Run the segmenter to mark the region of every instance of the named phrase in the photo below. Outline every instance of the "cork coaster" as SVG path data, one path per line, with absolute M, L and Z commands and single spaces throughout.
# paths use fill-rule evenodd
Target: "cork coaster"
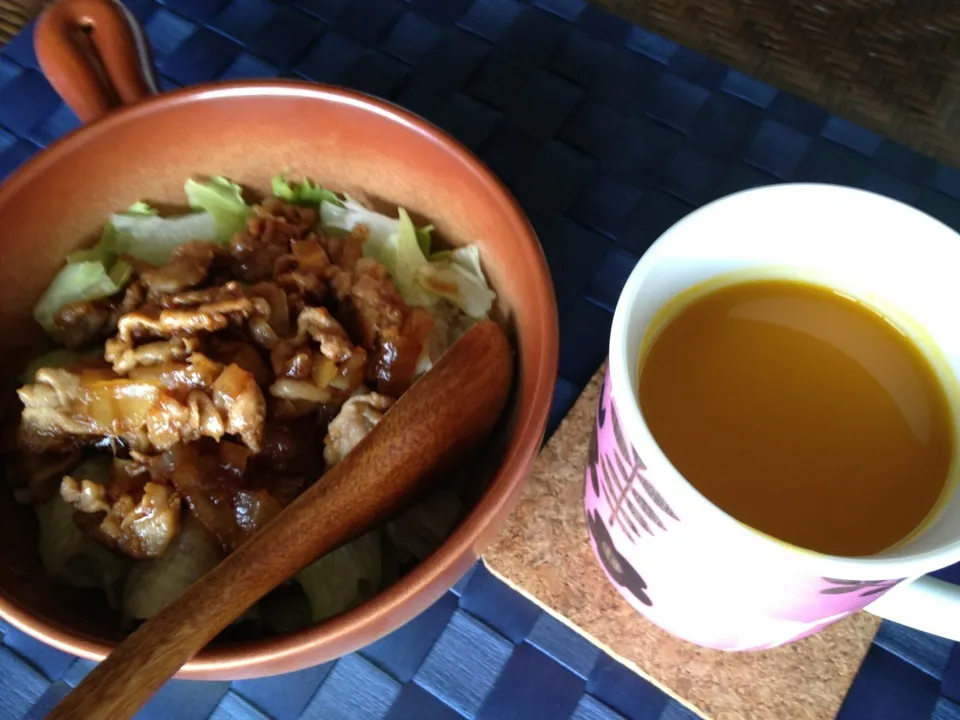
M 718 719 L 797 720 L 834 718 L 879 626 L 879 618 L 861 612 L 807 639 L 773 650 L 745 653 L 727 653 L 701 648 L 669 635 L 636 613 L 607 581 L 589 546 L 582 508 L 585 460 L 594 414 L 603 376 L 601 367 L 539 457 L 519 503 L 505 527 L 485 555 L 488 566 L 507 583 L 562 618 L 595 643 L 704 717 Z

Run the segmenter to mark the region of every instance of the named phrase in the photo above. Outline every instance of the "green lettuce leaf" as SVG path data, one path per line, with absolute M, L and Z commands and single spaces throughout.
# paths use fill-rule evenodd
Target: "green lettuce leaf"
M 312 622 L 318 622 L 340 614 L 370 598 L 380 589 L 382 576 L 381 557 L 381 541 L 379 531 L 372 531 L 326 555 L 305 568 L 294 577 L 301 586 L 309 602 Z
M 53 329 L 55 313 L 65 305 L 76 302 L 97 300 L 111 296 L 120 291 L 129 279 L 132 269 L 128 263 L 122 260 L 117 260 L 108 272 L 102 262 L 86 261 L 71 263 L 64 266 L 44 292 L 34 309 L 34 316 L 38 323 L 48 331 Z
M 387 536 L 400 552 L 402 557 L 423 560 L 434 552 L 450 534 L 463 512 L 463 504 L 455 494 L 446 489 L 439 489 L 430 494 L 419 504 L 387 524 L 385 530 Z
M 394 265 L 391 274 L 399 292 L 410 305 L 428 306 L 433 304 L 434 299 L 429 292 L 425 292 L 423 286 L 417 282 L 418 272 L 429 265 L 417 237 L 414 225 L 407 212 L 403 208 L 399 208 L 399 228 L 394 240 Z
M 136 203 L 125 211 L 111 215 L 103 230 L 98 246 L 87 251 L 80 251 L 68 257 L 68 261 L 96 258 L 96 253 L 103 253 L 106 257 L 126 255 L 156 266 L 168 262 L 173 251 L 180 245 L 193 240 L 212 242 L 223 245 L 230 241 L 235 234 L 243 229 L 246 220 L 254 211 L 243 201 L 240 187 L 222 177 L 201 183 L 191 179 L 186 182 L 185 189 L 190 207 L 202 211 L 171 217 L 160 217 L 155 209 L 143 202 Z
M 449 260 L 471 274 L 477 277 L 486 285 L 486 280 L 481 266 L 479 248 L 473 244 L 456 248 L 449 252 Z
M 150 215 L 154 216 L 159 215 L 159 211 L 152 207 L 147 203 L 143 201 L 137 201 L 121 214 L 132 215 Z
M 314 183 L 310 178 L 306 178 L 300 183 L 288 181 L 284 175 L 278 175 L 272 178 L 272 189 L 275 196 L 286 201 L 299 205 L 319 207 L 322 201 L 342 208 L 343 204 L 335 193 Z
M 255 211 L 244 202 L 240 186 L 222 177 L 216 177 L 204 182 L 199 182 L 192 179 L 187 180 L 184 187 L 190 208 L 207 212 L 213 217 L 216 230 L 216 241 L 224 246 L 239 232 L 243 231 L 246 221 Z
M 431 255 L 430 262 L 418 267 L 416 275 L 416 283 L 429 293 L 445 299 L 474 319 L 481 319 L 487 316 L 497 295 L 490 288 L 484 276 L 479 259 L 479 251 L 476 246 L 470 245 L 450 251 L 444 251 Z
M 66 261 L 69 264 L 83 262 L 99 262 L 106 266 L 111 264 L 116 256 L 102 245 L 99 244 L 91 248 L 74 251 L 67 256 Z
M 386 265 L 381 259 L 384 255 L 389 262 L 395 243 L 395 239 L 400 230 L 400 219 L 387 216 L 369 209 L 349 196 L 336 205 L 327 201 L 320 205 L 321 223 L 326 230 L 336 230 L 348 232 L 361 225 L 368 229 L 368 238 L 364 248 L 365 254 Z M 425 257 L 430 254 L 433 226 L 427 225 L 414 230 L 418 246 Z
M 112 214 L 104 225 L 98 244 L 91 248 L 76 251 L 67 256 L 67 263 L 90 261 L 100 261 L 107 267 L 116 259 L 118 243 L 116 230 L 113 223 L 113 219 L 121 216 L 125 218 L 136 217 L 146 217 L 158 215 L 158 211 L 142 201 L 138 201 L 121 213 Z
M 36 506 L 35 510 L 39 525 L 39 535 L 38 550 L 45 573 L 51 578 L 71 586 L 83 588 L 96 587 L 104 591 L 111 606 L 117 607 L 115 584 L 130 567 L 131 561 L 114 553 L 82 532 L 73 521 L 74 507 L 57 496 L 47 502 Z M 77 468 L 71 475 L 102 482 L 107 476 L 101 462 L 87 461 Z M 103 456 L 108 464 L 111 457 Z
M 321 203 L 320 212 L 320 223 L 327 229 L 334 229 L 350 232 L 358 226 L 366 227 L 368 234 L 367 244 L 372 251 L 382 245 L 391 245 L 390 239 L 398 230 L 399 221 L 395 219 L 369 209 L 346 194 L 340 204 L 325 202 Z
M 480 264 L 478 247 L 472 245 L 430 254 L 432 225 L 416 229 L 404 208 L 398 208 L 399 217 L 395 219 L 370 210 L 347 195 L 341 205 L 321 202 L 321 224 L 327 229 L 350 231 L 361 225 L 366 227 L 368 234 L 363 250 L 365 256 L 375 259 L 386 268 L 400 293 L 409 304 L 427 307 L 433 307 L 438 299 L 443 298 L 473 319 L 481 319 L 487 316 L 496 297 L 486 280 Z
M 426 225 L 426 226 L 415 228 L 416 237 L 422 253 L 426 256 L 430 255 L 432 240 L 432 232 L 434 229 L 434 225 Z
M 124 585 L 121 609 L 125 616 L 137 619 L 148 619 L 178 597 L 194 582 L 218 564 L 221 558 L 219 548 L 212 542 L 204 529 L 189 514 L 184 520 L 179 533 L 162 557 L 151 560 L 143 560 L 136 562 L 130 572 Z
M 153 265 L 162 265 L 169 261 L 172 253 L 178 246 L 193 240 L 220 242 L 220 237 L 214 215 L 205 212 L 165 218 L 157 216 L 117 214 L 110 217 L 111 237 L 107 244 L 107 249 L 119 255 L 127 255 Z

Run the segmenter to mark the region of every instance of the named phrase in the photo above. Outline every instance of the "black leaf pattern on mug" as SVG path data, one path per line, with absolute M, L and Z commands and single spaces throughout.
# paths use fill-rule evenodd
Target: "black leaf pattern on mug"
M 666 514 L 675 520 L 679 521 L 679 519 L 667 502 L 663 498 L 656 489 L 642 473 L 638 473 L 638 479 L 650 499 L 661 510 Z M 642 469 L 646 469 L 644 466 Z
M 628 445 L 624 438 L 616 409 L 611 399 L 611 410 L 610 414 L 611 418 L 614 436 L 619 450 L 621 454 L 624 458 L 630 457 L 631 453 L 628 449 Z
M 600 486 L 602 494 L 608 505 L 612 506 L 615 502 L 610 492 L 616 492 L 612 482 L 607 478 L 611 478 L 610 469 L 606 464 L 606 460 L 601 454 L 598 466 L 598 473 L 601 479 Z M 629 516 L 622 516 L 620 525 L 625 532 L 630 538 L 639 537 L 640 533 L 636 526 Z
M 607 572 L 616 583 L 624 588 L 640 602 L 649 607 L 653 607 L 653 602 L 646 591 L 648 587 L 646 583 L 639 574 L 616 549 L 608 530 L 599 514 L 595 510 L 588 513 L 586 518 L 588 529 L 596 544 L 600 561 Z
M 607 383 L 609 382 L 607 374 L 605 376 L 601 388 L 598 405 L 597 416 L 599 426 L 602 430 L 605 424 L 607 411 L 604 404 L 604 400 L 607 395 Z
M 650 520 L 662 529 L 666 531 L 666 528 L 656 513 L 639 493 L 635 493 L 633 498 L 637 503 L 642 511 L 648 516 Z M 639 474 L 640 468 L 635 464 L 629 474 L 624 466 L 620 456 L 615 455 L 615 462 L 621 478 L 626 478 L 625 484 L 629 485 L 635 479 L 639 479 Z
M 639 532 L 635 530 L 632 520 L 636 521 L 648 534 L 654 534 L 649 526 L 634 504 L 635 500 L 629 491 L 629 485 L 624 482 L 624 478 L 616 473 L 608 458 L 602 456 L 602 466 L 604 473 L 612 488 L 615 499 L 611 504 L 612 510 L 610 520 L 611 524 L 619 524 L 623 529 L 625 523 L 635 531 L 626 533 L 631 537 L 639 537 Z
M 625 438 L 615 405 L 610 397 L 609 407 L 603 410 L 609 376 L 605 376 L 594 431 L 589 444 L 587 475 L 596 496 L 604 499 L 612 510 L 608 522 L 613 526 L 620 527 L 631 542 L 636 542 L 641 536 L 640 527 L 646 534 L 653 535 L 659 529 L 664 532 L 668 529 L 661 514 L 679 522 L 678 516 L 650 481 L 643 474 L 647 469 L 636 450 Z M 599 430 L 603 427 L 605 416 L 609 416 L 616 445 L 606 454 L 600 452 L 598 445 Z
M 872 581 L 848 580 L 824 577 L 823 580 L 833 586 L 819 590 L 821 594 L 834 595 L 858 593 L 860 597 L 866 597 L 880 594 L 890 589 L 900 583 L 903 579 L 884 580 Z
M 598 466 L 599 462 L 598 439 L 598 434 L 596 426 L 594 426 L 589 443 L 588 449 L 587 470 L 591 483 L 592 488 L 595 496 L 599 497 L 601 492 L 599 480 L 598 476 L 599 472 Z
M 899 581 L 892 583 L 874 588 L 861 593 L 860 597 L 867 597 L 880 594 L 890 589 L 896 585 Z
M 634 537 L 639 537 L 640 532 L 629 515 L 624 517 L 624 521 L 627 526 L 629 536 Z M 650 531 L 648 527 L 644 522 L 643 526 L 645 530 Z M 642 523 L 644 521 L 638 516 L 636 516 L 638 520 Z
M 614 501 L 611 493 L 613 490 L 609 477 L 604 466 L 604 459 L 602 455 L 598 455 L 598 465 L 597 467 L 600 480 L 600 487 L 603 497 L 610 506 L 614 505 Z

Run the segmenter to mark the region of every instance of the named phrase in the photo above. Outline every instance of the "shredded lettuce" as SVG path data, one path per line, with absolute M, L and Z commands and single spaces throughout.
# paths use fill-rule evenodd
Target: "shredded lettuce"
M 138 201 L 122 212 L 110 215 L 104 226 L 98 244 L 91 248 L 76 251 L 67 256 L 67 263 L 98 261 L 109 267 L 119 255 L 126 255 L 153 265 L 161 265 L 168 262 L 174 249 L 185 242 L 196 240 L 224 243 L 230 240 L 233 234 L 221 240 L 221 223 L 214 212 L 197 212 L 171 217 L 160 217 L 158 211 L 143 201 Z M 188 179 L 187 186 L 192 188 L 193 198 L 188 197 L 192 205 L 200 201 L 208 202 L 225 218 L 231 218 L 227 210 L 236 200 L 229 197 L 235 187 L 231 182 L 229 190 L 214 181 L 204 185 Z M 252 211 L 244 205 L 247 211 L 237 210 L 244 218 Z
M 104 591 L 111 606 L 116 607 L 117 601 L 114 585 L 128 569 L 130 562 L 116 555 L 98 542 L 83 534 L 73 521 L 74 507 L 59 497 L 55 497 L 50 501 L 34 507 L 40 528 L 38 550 L 46 576 L 71 586 L 80 588 L 97 587 Z
M 137 201 L 130 206 L 123 214 L 130 215 L 151 215 L 155 216 L 160 214 L 157 210 L 144 201 Z
M 112 214 L 111 217 L 121 216 L 132 217 L 154 217 L 159 216 L 159 211 L 152 207 L 147 203 L 143 201 L 137 201 L 125 210 L 119 213 Z M 111 228 L 109 223 L 105 226 L 99 245 L 109 247 L 110 244 L 108 236 Z
M 305 568 L 294 579 L 301 585 L 310 605 L 311 622 L 318 622 L 340 614 L 371 597 L 380 589 L 382 576 L 381 557 L 381 540 L 379 531 L 372 531 L 326 555 Z
M 219 563 L 221 558 L 218 547 L 213 543 L 200 524 L 187 515 L 182 524 L 180 531 L 167 550 L 161 557 L 151 560 L 143 560 L 136 562 L 130 572 L 124 585 L 121 611 L 125 616 L 137 619 L 148 619 L 180 596 L 192 584 Z
M 321 202 L 321 224 L 325 227 L 349 232 L 358 226 L 365 226 L 368 233 L 363 250 L 365 256 L 375 259 L 387 270 L 404 299 L 412 305 L 431 307 L 442 297 L 473 319 L 482 319 L 488 315 L 496 296 L 487 283 L 480 264 L 478 248 L 473 245 L 430 254 L 432 226 L 416 228 L 405 209 L 398 208 L 399 217 L 395 219 L 370 210 L 347 195 L 342 205 Z
M 430 255 L 432 240 L 432 232 L 436 228 L 431 224 L 421 227 L 415 228 L 416 237 L 422 253 L 426 256 Z
M 485 318 L 492 306 L 495 295 L 485 283 L 456 265 L 443 263 L 430 263 L 418 268 L 416 276 L 418 286 L 429 293 L 446 299 L 473 319 Z
M 99 262 L 105 265 L 111 264 L 116 257 L 102 245 L 99 244 L 91 248 L 74 251 L 67 256 L 66 260 L 68 264 L 83 262 Z
M 108 271 L 102 262 L 94 261 L 86 261 L 71 263 L 64 266 L 44 292 L 34 309 L 34 317 L 41 326 L 49 332 L 54 328 L 54 316 L 59 309 L 70 303 L 95 300 L 111 296 L 120 291 L 129 279 L 132 269 L 128 263 L 118 259 Z
M 488 314 L 496 297 L 486 281 L 479 261 L 479 251 L 476 246 L 470 245 L 450 251 L 443 251 L 432 255 L 429 263 L 419 267 L 416 276 L 417 285 L 429 292 L 445 299 L 474 319 L 482 319 Z
M 391 238 L 398 230 L 399 220 L 371 210 L 346 194 L 340 205 L 327 202 L 320 203 L 320 222 L 324 227 L 337 229 L 349 232 L 360 226 L 364 226 L 367 230 L 368 234 L 365 251 L 369 248 L 375 258 L 377 249 L 382 245 L 390 246 Z
M 394 262 L 392 270 L 387 266 L 397 288 L 406 301 L 412 305 L 427 306 L 432 305 L 435 299 L 429 292 L 425 292 L 423 286 L 417 282 L 418 272 L 429 265 L 421 246 L 417 238 L 414 225 L 407 212 L 403 208 L 399 208 L 399 226 L 394 242 Z
M 385 248 L 390 249 L 395 245 L 395 237 L 400 231 L 400 220 L 371 210 L 347 195 L 343 200 L 335 204 L 325 201 L 320 205 L 321 223 L 327 230 L 333 229 L 349 232 L 361 225 L 366 227 L 369 234 L 364 250 L 368 257 L 372 257 L 379 262 Z M 432 241 L 433 225 L 429 225 L 414 229 L 417 241 L 423 256 L 429 255 Z
M 103 227 L 98 244 L 91 248 L 76 251 L 67 256 L 67 263 L 90 261 L 99 261 L 109 266 L 117 258 L 119 243 L 117 237 L 117 232 L 114 226 L 114 219 L 120 217 L 122 225 L 127 218 L 158 216 L 158 211 L 142 201 L 138 201 L 122 212 L 110 215 Z
M 308 177 L 299 183 L 288 181 L 284 175 L 278 175 L 272 178 L 272 190 L 274 195 L 279 198 L 298 205 L 313 206 L 319 207 L 322 201 L 342 208 L 343 204 L 335 193 L 316 184 Z
M 359 226 L 365 226 L 368 234 L 363 247 L 364 256 L 376 259 L 387 270 L 404 299 L 412 305 L 429 306 L 435 299 L 415 282 L 417 268 L 427 263 L 424 246 L 429 247 L 429 234 L 433 227 L 424 228 L 422 234 L 426 239 L 426 243 L 418 236 L 417 231 L 406 210 L 398 208 L 398 218 L 394 219 L 368 209 L 347 195 L 341 208 L 326 202 L 321 203 L 321 222 L 324 226 L 349 231 Z
M 244 229 L 246 221 L 253 213 L 253 209 L 245 203 L 240 186 L 222 177 L 215 177 L 205 182 L 199 182 L 192 179 L 187 180 L 184 188 L 190 207 L 210 214 L 213 218 L 216 230 L 216 240 L 218 244 L 225 245 L 239 232 Z
M 109 279 L 118 290 L 124 286 L 129 280 L 132 274 L 133 267 L 126 260 L 118 259 L 112 266 L 108 272 Z
M 387 524 L 385 530 L 388 537 L 400 552 L 402 559 L 412 557 L 418 560 L 423 560 L 435 551 L 443 542 L 456 524 L 463 510 L 463 506 L 459 498 L 447 489 L 439 489 L 430 494 L 419 504 Z
M 449 318 L 454 308 L 447 303 L 441 303 L 434 307 L 433 316 L 433 325 L 421 348 L 414 374 L 415 379 L 427 372 L 451 344 L 451 326 Z
M 45 573 L 51 578 L 79 588 L 96 587 L 104 591 L 111 606 L 118 607 L 114 586 L 131 565 L 130 560 L 115 554 L 98 542 L 82 532 L 73 521 L 74 509 L 72 505 L 58 496 L 35 507 L 39 525 L 39 537 L 38 550 Z M 70 475 L 102 483 L 107 479 L 111 457 L 104 455 L 87 460 L 75 469 Z
M 178 246 L 193 240 L 220 242 L 216 222 L 212 214 L 203 212 L 165 218 L 157 216 L 117 214 L 110 217 L 110 225 L 113 233 L 107 249 L 119 255 L 127 255 L 153 265 L 162 265 L 169 261 L 172 253 Z
M 67 263 L 44 294 L 34 313 L 39 323 L 50 331 L 56 311 L 67 303 L 110 296 L 120 290 L 130 275 L 130 266 L 120 258 L 125 256 L 157 266 L 168 262 L 174 249 L 185 242 L 196 240 L 225 244 L 242 229 L 254 210 L 245 203 L 241 187 L 221 176 L 205 181 L 187 180 L 184 189 L 190 207 L 199 212 L 165 218 L 145 202 L 137 202 L 125 211 L 110 215 L 97 246 L 69 254 Z M 475 245 L 431 254 L 433 225 L 417 228 L 404 208 L 398 208 L 397 219 L 372 210 L 345 194 L 344 198 L 306 178 L 296 183 L 279 174 L 272 179 L 273 194 L 287 201 L 319 208 L 321 226 L 328 232 L 348 233 L 362 225 L 368 233 L 362 252 L 385 267 L 403 298 L 411 305 L 434 308 L 448 303 L 474 320 L 487 316 L 496 297 L 484 277 Z
M 477 277 L 486 285 L 486 280 L 481 266 L 479 250 L 476 245 L 468 245 L 448 251 L 449 255 L 448 260 L 454 264 L 462 268 L 469 273 Z

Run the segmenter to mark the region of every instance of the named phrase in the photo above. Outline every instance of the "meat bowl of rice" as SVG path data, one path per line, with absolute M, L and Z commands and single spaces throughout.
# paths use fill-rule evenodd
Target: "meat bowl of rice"
M 123 638 L 235 550 L 346 456 L 456 339 L 479 321 L 492 318 L 506 329 L 515 349 L 516 377 L 507 410 L 490 439 L 401 514 L 311 563 L 258 602 L 180 671 L 180 678 L 233 679 L 293 671 L 349 653 L 396 629 L 432 604 L 475 562 L 503 523 L 531 467 L 545 430 L 557 367 L 557 317 L 551 281 L 537 237 L 509 192 L 469 151 L 425 120 L 383 101 L 344 89 L 289 81 L 216 83 L 158 96 L 140 29 L 120 5 L 109 0 L 65 0 L 49 8 L 36 27 L 37 56 L 52 85 L 87 124 L 37 155 L 0 185 L 0 337 L 3 343 L 3 467 L 6 485 L 0 495 L 0 616 L 37 639 L 76 655 L 101 660 Z

